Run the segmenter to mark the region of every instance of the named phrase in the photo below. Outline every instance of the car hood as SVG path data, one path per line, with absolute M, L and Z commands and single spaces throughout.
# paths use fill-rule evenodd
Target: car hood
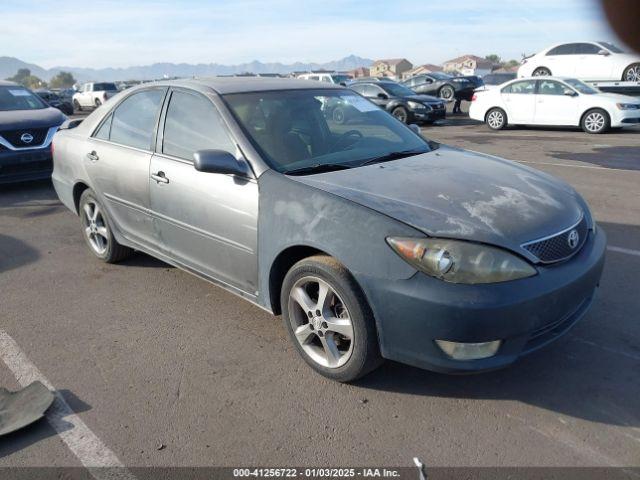
M 410 96 L 404 97 L 408 100 L 431 104 L 436 103 L 443 103 L 443 100 L 442 100 L 437 97 L 429 95 L 412 95 L 414 96 Z
M 539 171 L 499 158 L 450 147 L 443 146 L 434 151 L 385 163 L 306 176 L 290 177 L 295 180 L 339 196 L 394 218 L 419 230 L 430 236 L 463 239 L 496 245 L 522 253 L 521 244 L 556 233 L 573 225 L 588 211 L 580 196 L 567 184 Z
M 597 94 L 602 98 L 610 100 L 617 103 L 627 103 L 638 104 L 640 103 L 640 99 L 637 97 L 627 95 L 605 92 Z
M 58 126 L 62 124 L 67 117 L 57 109 L 50 107 L 47 108 L 34 110 L 22 110 L 0 111 L 0 130 L 11 130 L 28 129 Z

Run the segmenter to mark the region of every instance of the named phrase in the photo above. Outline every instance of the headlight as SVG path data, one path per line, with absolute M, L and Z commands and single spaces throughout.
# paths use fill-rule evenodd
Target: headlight
M 640 104 L 628 103 L 618 103 L 616 104 L 618 108 L 618 109 L 625 110 L 633 110 L 640 109 Z
M 462 83 L 467 82 L 467 79 L 459 78 L 455 78 L 454 77 L 453 82 Z
M 501 249 L 480 244 L 463 241 L 445 239 L 427 238 L 390 237 L 386 239 L 390 246 L 406 261 L 424 273 L 448 282 L 470 284 L 495 283 L 508 281 L 532 276 L 537 273 L 533 267 L 522 259 Z
M 410 109 L 429 109 L 430 107 L 421 103 L 412 101 L 408 101 L 407 103 Z

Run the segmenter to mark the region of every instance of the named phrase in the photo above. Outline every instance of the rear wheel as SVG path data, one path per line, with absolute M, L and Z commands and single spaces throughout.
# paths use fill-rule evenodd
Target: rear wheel
M 500 130 L 504 128 L 507 124 L 507 116 L 505 111 L 500 108 L 495 107 L 489 110 L 486 115 L 485 119 L 487 126 L 493 130 Z
M 391 112 L 394 117 L 403 123 L 407 124 L 408 118 L 408 114 L 407 110 L 403 107 L 401 106 L 397 106 L 399 107 L 394 108 L 392 112 Z
M 533 76 L 550 76 L 551 74 L 551 72 L 548 68 L 544 67 L 537 67 L 533 72 Z
M 131 249 L 119 244 L 116 240 L 111 229 L 110 220 L 106 211 L 97 199 L 94 193 L 91 189 L 87 189 L 82 193 L 79 204 L 79 214 L 84 238 L 92 253 L 97 257 L 107 263 L 114 263 L 124 259 L 132 253 Z
M 95 99 L 95 107 L 97 108 L 101 106 L 102 104 L 101 100 L 99 99 Z
M 438 93 L 438 96 L 444 100 L 449 101 L 453 100 L 455 95 L 455 92 L 453 88 L 449 85 L 444 85 L 446 86 L 441 87 Z
M 583 116 L 581 122 L 581 127 L 586 133 L 597 134 L 606 132 L 610 127 L 610 118 L 607 112 L 601 109 L 593 109 L 586 112 Z
M 284 279 L 281 297 L 284 324 L 296 348 L 307 364 L 317 372 L 328 378 L 343 382 L 356 380 L 376 368 L 382 363 L 373 316 L 366 300 L 358 285 L 344 266 L 330 256 L 319 255 L 304 259 L 294 265 Z
M 640 63 L 636 63 L 627 67 L 624 71 L 622 78 L 623 81 L 640 81 Z
M 340 107 L 336 107 L 333 111 L 332 117 L 334 122 L 338 124 L 343 124 L 345 121 L 345 114 L 344 109 Z
M 82 107 L 79 102 L 78 100 L 73 100 L 73 104 L 74 110 L 82 112 Z

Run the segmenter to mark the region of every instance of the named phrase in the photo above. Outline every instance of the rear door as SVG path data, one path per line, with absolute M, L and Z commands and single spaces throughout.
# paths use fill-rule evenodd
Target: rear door
M 144 245 L 152 245 L 156 243 L 150 211 L 149 186 L 149 168 L 159 116 L 167 88 L 151 88 L 131 94 L 117 105 L 113 112 L 106 117 L 86 143 L 83 158 L 92 184 L 120 231 L 131 240 Z
M 241 154 L 217 108 L 211 99 L 200 93 L 184 89 L 173 89 L 164 112 L 155 153 L 151 161 L 149 184 L 151 205 L 162 250 L 168 255 L 187 267 L 215 279 L 228 286 L 255 295 L 257 290 L 257 236 L 258 186 L 254 179 L 241 178 L 233 175 L 200 172 L 194 169 L 193 155 L 197 150 L 214 149 L 229 151 L 238 159 Z
M 579 98 L 577 95 L 567 95 L 567 93 L 572 94 L 576 94 L 573 90 L 558 81 L 549 79 L 542 79 L 538 81 L 538 88 L 536 96 L 535 116 L 534 123 L 545 125 L 577 125 Z
M 557 76 L 573 76 L 575 73 L 578 60 L 577 49 L 577 44 L 571 43 L 560 45 L 552 49 L 546 54 L 545 58 L 540 61 L 545 65 L 541 65 L 550 69 L 552 75 Z
M 510 84 L 501 89 L 501 96 L 507 115 L 509 124 L 530 124 L 534 122 L 535 111 L 536 105 L 535 100 L 535 94 L 536 80 L 522 80 Z

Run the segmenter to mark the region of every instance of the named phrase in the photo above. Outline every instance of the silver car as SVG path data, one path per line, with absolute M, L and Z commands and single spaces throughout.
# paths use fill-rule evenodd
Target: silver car
M 584 315 L 591 303 L 602 272 L 606 240 L 582 198 L 568 185 L 550 176 L 515 163 L 430 142 L 353 91 L 334 85 L 318 85 L 302 80 L 258 78 L 226 78 L 160 82 L 126 90 L 104 104 L 81 123 L 67 123 L 54 138 L 54 184 L 61 201 L 80 217 L 81 232 L 94 255 L 107 263 L 122 260 L 134 250 L 142 251 L 208 280 L 282 317 L 292 340 L 303 359 L 318 372 L 338 381 L 351 381 L 373 370 L 386 358 L 441 372 L 475 372 L 502 367 L 561 336 Z M 338 104 L 352 112 L 348 122 L 335 122 L 328 111 Z

